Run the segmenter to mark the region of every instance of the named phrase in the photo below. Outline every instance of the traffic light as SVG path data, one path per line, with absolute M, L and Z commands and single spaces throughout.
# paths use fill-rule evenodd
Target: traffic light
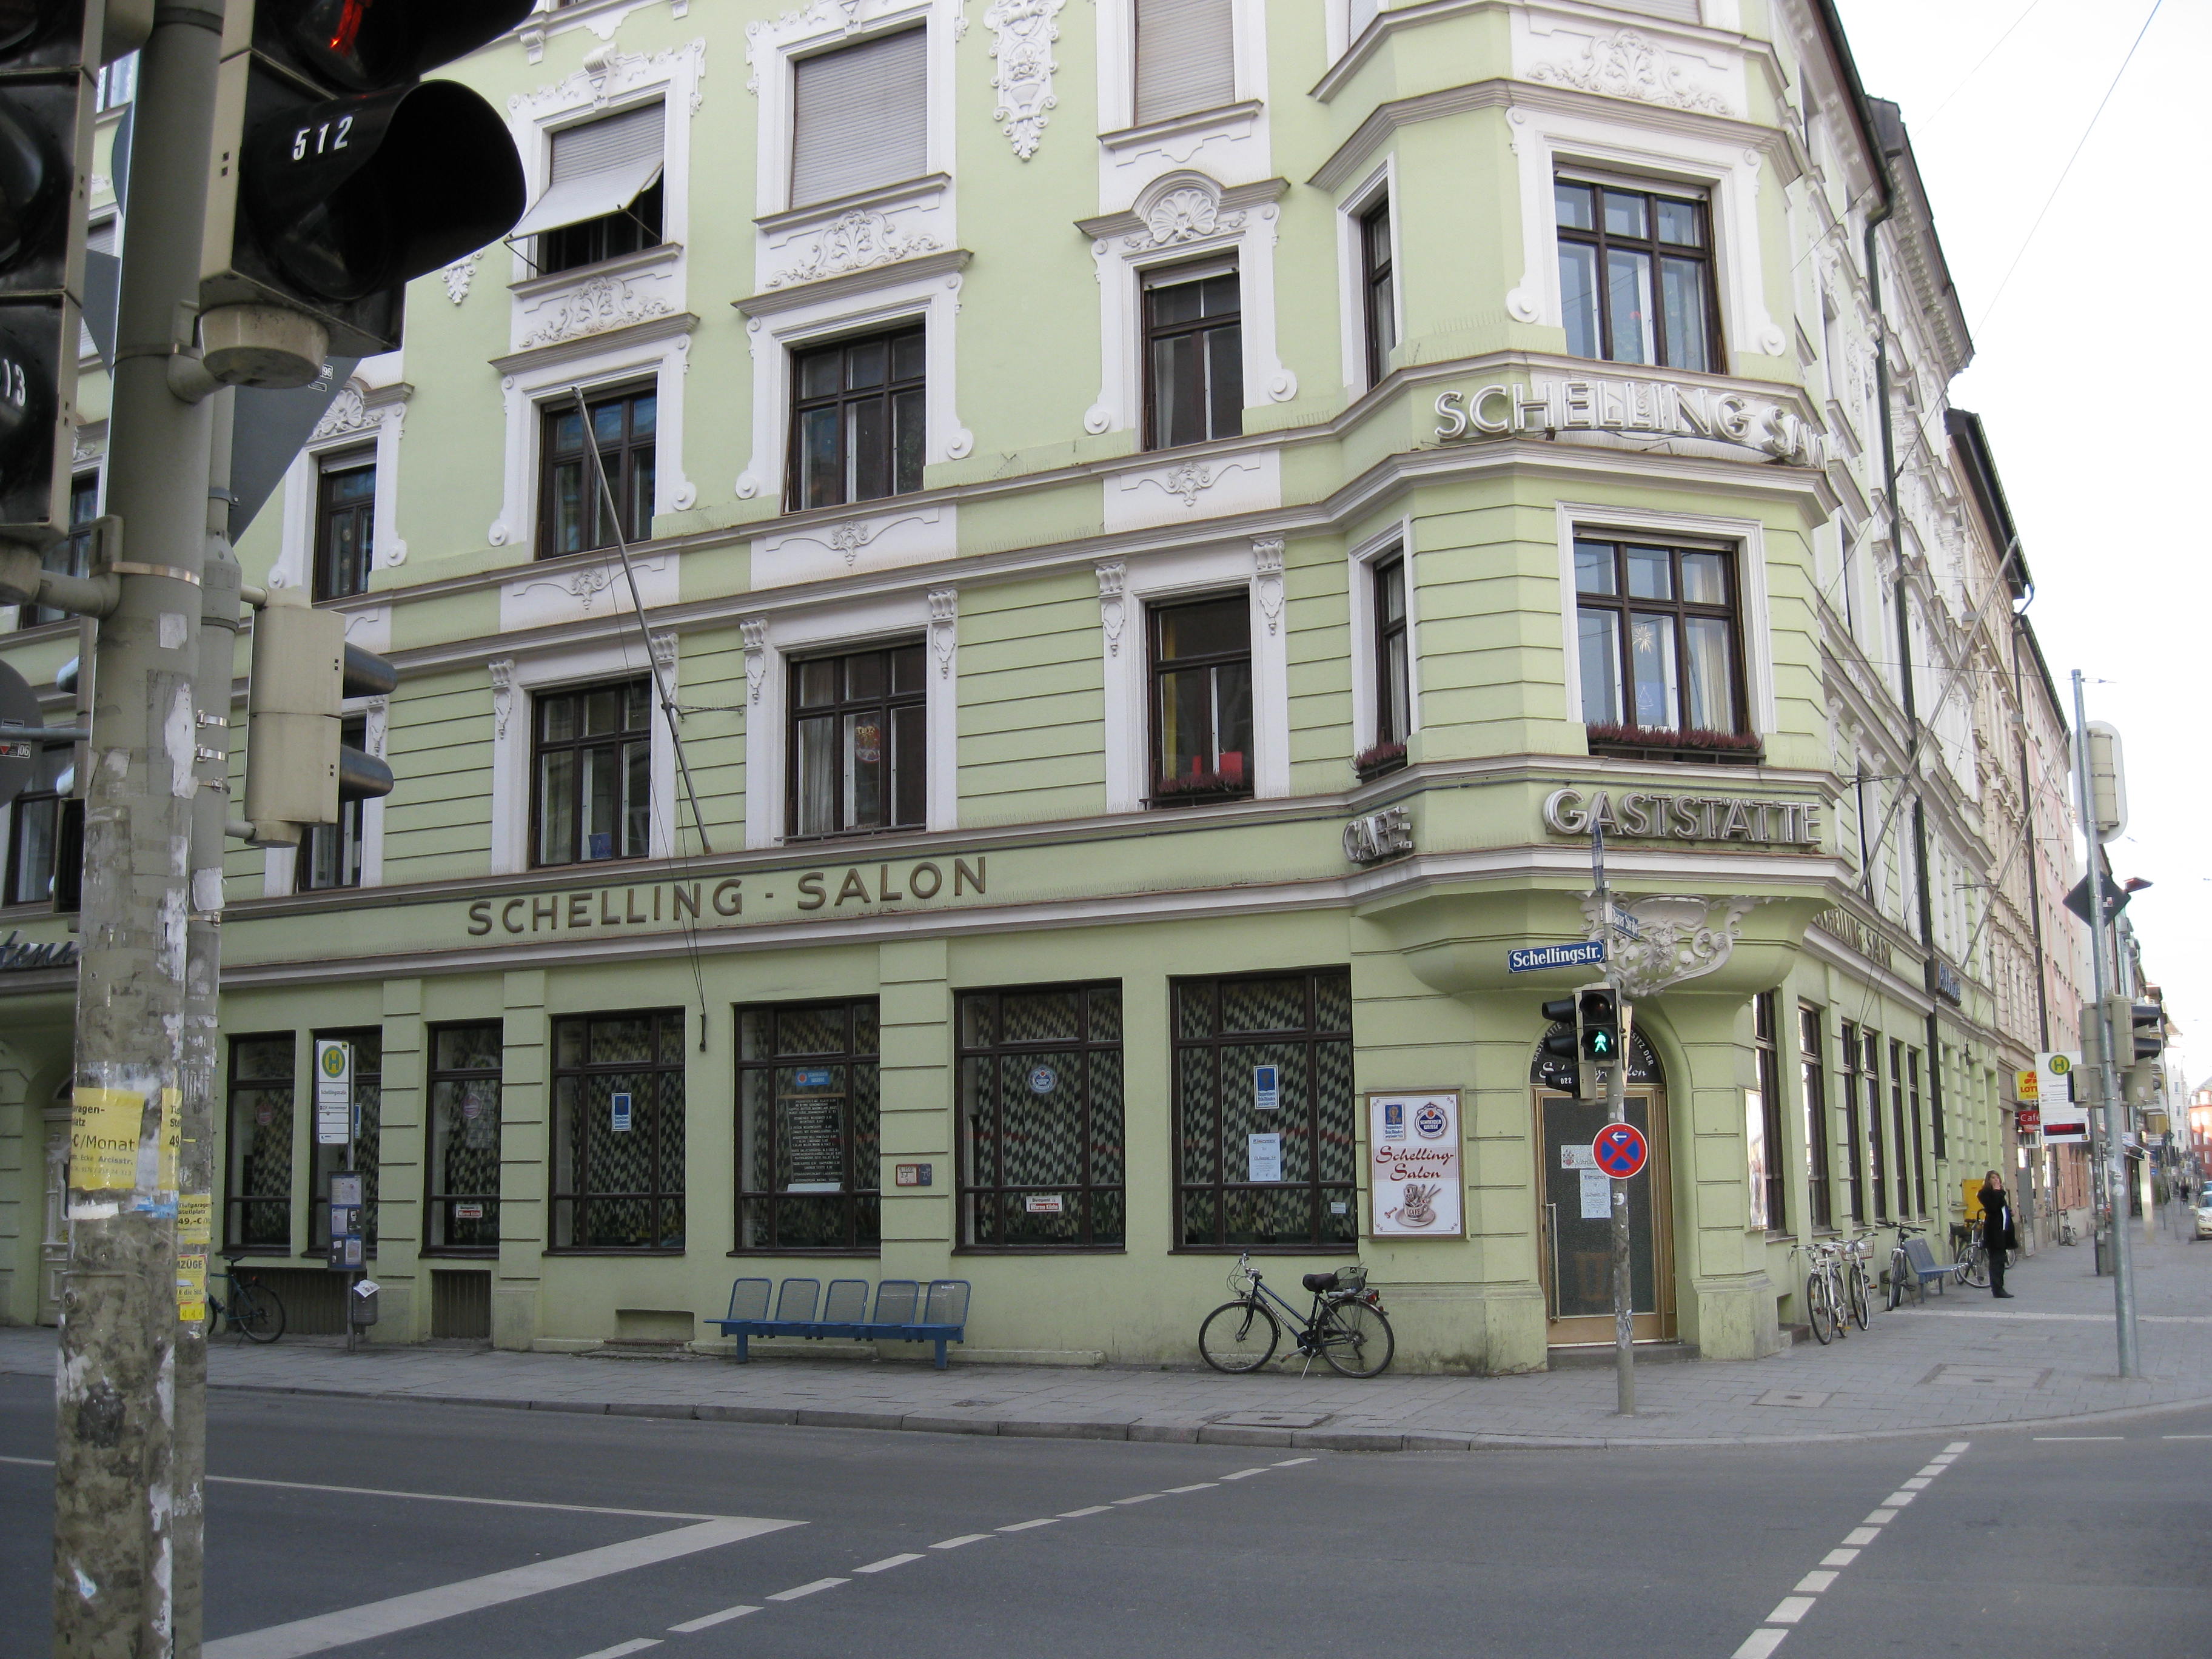
M 1620 998 L 1611 988 L 1600 986 L 1584 988 L 1577 993 L 1577 1034 L 1584 1098 L 1598 1098 L 1606 1092 L 1603 1073 L 1621 1065 L 1625 1035 Z
M 206 370 L 221 382 L 278 387 L 307 384 L 330 355 L 365 356 L 398 346 L 404 284 L 502 236 L 521 215 L 526 198 L 522 168 L 505 121 L 479 94 L 453 82 L 422 82 L 422 75 L 499 37 L 534 9 L 533 0 L 252 0 L 228 9 L 202 268 L 202 339 Z
M 0 6 L 0 538 L 40 546 L 68 530 L 70 468 L 95 90 L 94 78 L 104 55 L 120 55 L 144 37 L 118 0 L 115 25 L 137 33 L 107 52 L 108 9 L 99 0 L 5 0 Z
M 2129 1003 L 2133 1055 L 2125 1077 L 2124 1097 L 2131 1104 L 2142 1105 L 2159 1097 L 2162 1080 L 2162 1056 L 2166 1043 L 2165 1014 L 2161 1005 L 2153 1002 Z M 2127 1055 L 2126 1038 L 2122 1040 L 2124 1058 Z
M 313 609 L 296 588 L 270 590 L 254 620 L 249 689 L 245 811 L 252 846 L 297 846 L 304 826 L 337 823 L 343 801 L 383 797 L 392 791 L 393 778 L 385 762 L 343 744 L 341 712 L 344 698 L 389 695 L 397 684 L 397 672 L 386 660 L 343 642 L 344 618 L 337 612 Z
M 1572 996 L 1546 1001 L 1540 1007 L 1548 1029 L 1540 1043 L 1540 1054 L 1548 1058 L 1539 1064 L 1547 1071 L 1553 1069 L 1547 1061 L 1553 1060 L 1564 1062 L 1570 1073 L 1577 1077 L 1576 1093 L 1581 1094 L 1579 1074 L 1576 1071 L 1579 1051 L 1576 1032 L 1577 1000 Z M 1553 1026 L 1565 1026 L 1564 1030 L 1552 1030 Z

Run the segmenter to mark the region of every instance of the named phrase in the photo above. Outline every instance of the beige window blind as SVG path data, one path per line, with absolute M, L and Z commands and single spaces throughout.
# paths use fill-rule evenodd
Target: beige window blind
M 926 28 L 911 28 L 802 59 L 795 63 L 791 204 L 795 208 L 921 176 L 927 171 Z
M 626 209 L 662 172 L 665 118 L 663 104 L 656 102 L 552 133 L 547 189 L 509 234 L 514 236 L 538 234 L 594 219 Z
M 1141 125 L 1225 105 L 1236 101 L 1231 0 L 1136 0 L 1136 123 Z

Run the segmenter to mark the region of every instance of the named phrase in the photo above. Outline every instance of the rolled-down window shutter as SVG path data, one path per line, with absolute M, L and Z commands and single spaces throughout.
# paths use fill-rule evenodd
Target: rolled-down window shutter
M 663 104 L 657 102 L 552 133 L 548 188 L 530 208 L 509 235 L 534 234 L 602 216 L 625 209 L 662 171 L 665 120 Z
M 1231 0 L 1139 0 L 1136 8 L 1136 122 L 1140 125 L 1230 104 L 1236 99 Z
M 1350 0 L 1347 20 L 1347 44 L 1357 40 L 1369 24 L 1372 22 L 1381 9 L 1379 0 Z
M 791 203 L 795 208 L 918 177 L 927 172 L 926 30 L 917 27 L 800 60 L 794 64 L 794 110 Z

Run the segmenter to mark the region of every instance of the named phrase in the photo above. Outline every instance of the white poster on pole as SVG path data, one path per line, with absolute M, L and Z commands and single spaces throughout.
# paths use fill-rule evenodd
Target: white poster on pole
M 1464 1237 L 1461 1156 L 1461 1097 L 1457 1091 L 1371 1093 L 1368 1097 L 1370 1191 L 1370 1233 L 1377 1237 Z
M 2036 1071 L 2041 1132 L 2046 1144 L 2087 1146 L 2088 1139 L 2087 1109 L 2092 1103 L 2075 1098 L 2072 1075 L 2082 1059 L 2080 1051 L 2052 1051 L 2038 1053 Z
M 349 1042 L 316 1039 L 314 1046 L 316 1142 L 319 1146 L 344 1146 L 351 1140 L 353 1089 L 353 1052 Z

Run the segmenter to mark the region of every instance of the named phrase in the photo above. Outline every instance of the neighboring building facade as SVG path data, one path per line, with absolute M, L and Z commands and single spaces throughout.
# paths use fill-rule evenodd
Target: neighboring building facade
M 973 1350 L 1180 1361 L 1241 1249 L 1283 1277 L 1360 1255 L 1387 1293 L 1406 1366 L 1511 1371 L 1611 1332 L 1603 1220 L 1586 1218 L 1576 1158 L 1600 1117 L 1539 1065 L 1540 1008 L 1590 970 L 1510 971 L 1509 951 L 1591 937 L 1589 829 L 1641 933 L 1630 968 L 1668 987 L 1638 998 L 1632 1110 L 1655 1146 L 1635 1201 L 1640 1334 L 1748 1358 L 1799 1318 L 1793 1245 L 1864 1223 L 1956 1219 L 1962 1179 L 2003 1157 L 2017 1030 L 1984 885 L 2010 845 L 1986 778 L 2018 758 L 1951 686 L 1994 638 L 1947 433 L 1945 389 L 1972 349 L 1895 110 L 1865 99 L 1828 5 L 1707 0 L 1409 6 L 1246 0 L 851 0 L 799 9 L 598 0 L 547 10 L 454 70 L 510 112 L 534 202 L 514 237 L 413 285 L 404 352 L 362 365 L 239 549 L 249 580 L 309 589 L 404 678 L 351 716 L 398 785 L 294 851 L 233 850 L 225 934 L 220 1241 L 311 1309 L 326 1304 L 319 1200 L 346 1150 L 313 1144 L 311 1042 L 353 1040 L 386 1339 L 483 1334 L 508 1347 L 696 1336 L 738 1274 L 970 1279 Z M 53 1244 L 36 1240 L 42 1147 L 70 1082 L 70 974 L 49 964 L 0 977 L 0 1317 L 51 1318 Z M 1458 1091 L 1463 1237 L 1371 1214 L 1370 1091 Z M 27 619 L 7 653 L 41 687 L 78 648 L 76 625 Z M 0 927 L 61 941 L 31 877 Z

